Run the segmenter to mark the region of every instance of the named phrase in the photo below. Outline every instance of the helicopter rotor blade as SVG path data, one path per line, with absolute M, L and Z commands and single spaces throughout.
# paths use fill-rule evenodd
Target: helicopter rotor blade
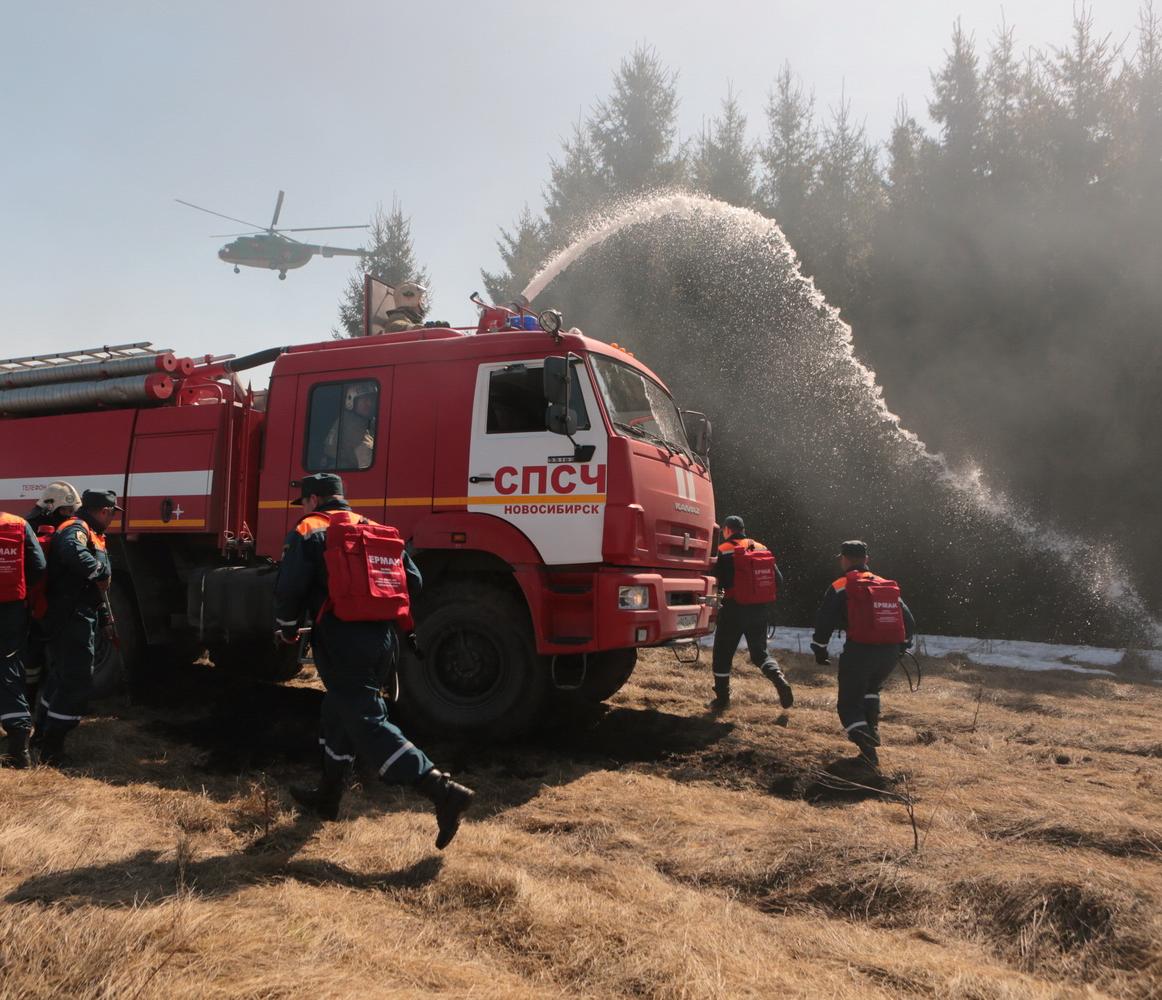
M 175 201 L 188 207 L 222 218 L 265 232 L 267 228 L 251 222 L 233 217 L 211 210 L 207 209 L 184 200 L 175 198 Z
M 277 226 L 278 221 L 283 203 L 285 192 L 281 190 L 279 190 L 271 223 L 269 229 L 273 232 Z
M 251 231 L 242 233 L 220 234 L 210 234 L 205 238 L 237 238 L 253 236 L 258 236 L 266 234 L 267 230 L 262 230 L 260 231 Z
M 349 226 L 308 227 L 287 228 L 275 230 L 280 233 L 293 232 L 325 231 L 330 230 L 353 229 L 369 229 L 370 225 L 351 225 Z
M 360 257 L 368 256 L 368 251 L 361 249 L 352 249 L 328 246 L 324 245 L 314 245 L 310 248 L 315 255 L 319 255 L 325 258 L 331 258 L 337 256 Z

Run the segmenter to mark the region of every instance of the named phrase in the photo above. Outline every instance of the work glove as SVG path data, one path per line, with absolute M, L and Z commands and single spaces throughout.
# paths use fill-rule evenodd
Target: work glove
M 423 652 L 419 644 L 417 634 L 413 631 L 406 634 L 406 641 L 410 649 L 417 659 L 423 660 L 424 656 Z
M 101 633 L 104 639 L 109 642 L 115 644 L 117 640 L 117 633 L 115 627 L 112 622 L 107 621 L 101 625 Z
M 299 640 L 299 632 L 297 626 L 283 626 L 275 629 L 273 635 L 274 641 L 276 648 L 281 645 L 297 645 Z
M 828 648 L 826 645 L 813 642 L 809 645 L 815 657 L 816 663 L 820 665 L 828 665 L 830 662 L 828 654 Z
M 111 576 L 105 576 L 94 581 L 97 588 L 100 592 L 104 593 L 109 591 L 111 584 Z

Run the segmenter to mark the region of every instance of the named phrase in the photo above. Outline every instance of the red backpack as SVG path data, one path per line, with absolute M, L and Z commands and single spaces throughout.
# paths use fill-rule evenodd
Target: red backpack
M 775 601 L 777 597 L 777 587 L 775 569 L 776 563 L 773 553 L 764 547 L 757 547 L 748 539 L 733 548 L 734 580 L 730 595 L 735 602 L 745 605 L 767 604 Z
M 24 560 L 24 550 L 26 522 L 18 516 L 0 512 L 0 602 L 4 603 L 25 600 L 27 593 Z
M 328 596 L 324 607 L 342 621 L 393 621 L 404 633 L 414 630 L 403 558 L 404 544 L 397 530 L 363 518 L 348 509 L 325 513 L 329 521 L 325 540 L 324 557 L 328 575 Z
M 878 645 L 900 644 L 906 641 L 906 629 L 900 604 L 901 596 L 897 581 L 884 579 L 866 571 L 852 570 L 845 575 L 847 639 L 861 644 Z
M 47 573 L 39 581 L 28 588 L 28 596 L 30 615 L 35 620 L 41 620 L 46 616 L 48 607 L 47 596 Z M 38 539 L 47 561 L 48 553 L 52 538 L 56 530 L 55 525 L 43 524 L 36 531 Z

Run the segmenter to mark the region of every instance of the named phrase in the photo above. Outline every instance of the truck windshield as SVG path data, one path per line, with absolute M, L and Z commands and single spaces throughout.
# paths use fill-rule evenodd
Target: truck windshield
M 681 416 L 667 392 L 658 384 L 629 366 L 604 356 L 591 354 L 590 358 L 599 388 L 615 430 L 622 436 L 643 438 L 654 441 L 672 451 L 689 455 L 690 451 Z

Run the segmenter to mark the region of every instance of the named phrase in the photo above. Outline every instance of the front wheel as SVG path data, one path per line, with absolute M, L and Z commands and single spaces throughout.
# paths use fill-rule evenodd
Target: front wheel
M 435 733 L 511 738 L 528 730 L 544 705 L 548 690 L 548 672 L 541 658 L 537 655 L 527 608 L 500 583 L 458 581 L 444 586 L 424 602 L 418 635 L 423 660 L 405 650 L 401 659 L 400 710 L 420 727 Z

